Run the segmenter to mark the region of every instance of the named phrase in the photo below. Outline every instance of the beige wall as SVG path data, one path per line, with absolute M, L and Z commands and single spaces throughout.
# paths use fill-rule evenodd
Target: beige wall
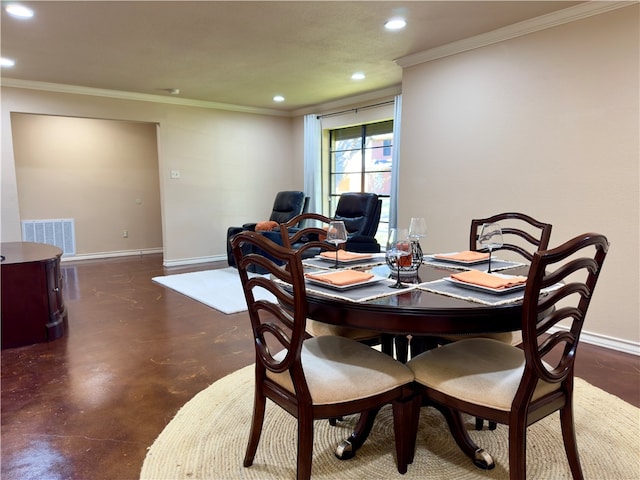
M 399 213 L 400 223 L 416 215 L 426 216 L 430 231 L 425 246 L 430 252 L 466 248 L 470 219 L 504 211 L 521 211 L 554 225 L 550 245 L 556 245 L 582 232 L 595 231 L 606 234 L 612 244 L 585 330 L 637 343 L 640 338 L 639 225 L 640 213 L 639 171 L 639 67 L 638 4 L 632 6 L 409 68 L 403 72 L 403 111 Z
M 610 337 L 637 350 L 640 320 L 640 257 L 639 87 L 638 9 L 636 5 L 405 69 L 403 73 L 403 111 L 399 208 L 399 222 L 406 225 L 411 216 L 426 216 L 430 230 L 424 246 L 429 252 L 466 248 L 470 218 L 509 210 L 522 211 L 553 224 L 552 246 L 591 229 L 608 235 L 612 245 L 585 329 L 605 342 Z M 173 105 L 2 87 L 2 241 L 20 240 L 20 220 L 9 115 L 11 111 L 157 123 L 165 263 L 182 263 L 224 254 L 226 227 L 268 215 L 275 191 L 303 188 L 303 120 Z M 180 169 L 181 180 L 170 180 L 170 169 Z
M 158 123 L 158 147 L 164 257 L 166 265 L 224 258 L 226 250 L 226 230 L 228 226 L 263 219 L 270 213 L 275 193 L 280 190 L 302 189 L 302 176 L 298 177 L 292 166 L 294 162 L 290 145 L 292 120 L 284 117 L 133 100 L 123 100 L 98 96 L 57 93 L 18 88 L 2 87 L 2 174 L 1 179 L 2 241 L 21 241 L 20 216 L 10 117 L 13 112 Z M 179 170 L 182 178 L 174 180 L 170 178 L 170 170 Z
M 76 234 L 76 255 L 100 252 L 146 251 L 162 248 L 162 239 L 156 125 L 151 123 L 131 122 L 13 113 L 11 117 L 12 138 L 14 149 L 20 216 L 22 220 L 37 219 L 74 218 Z

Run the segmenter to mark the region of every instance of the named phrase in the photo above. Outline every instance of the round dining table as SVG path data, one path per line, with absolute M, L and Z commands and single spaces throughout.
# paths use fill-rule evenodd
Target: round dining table
M 498 305 L 488 305 L 414 288 L 394 294 L 362 302 L 356 302 L 307 292 L 308 310 L 308 317 L 318 321 L 341 326 L 378 331 L 382 333 L 401 335 L 443 335 L 493 333 L 514 331 L 520 329 L 522 302 L 509 303 Z M 451 274 L 454 270 L 422 264 L 418 271 L 418 281 L 422 283 L 441 279 Z M 504 271 L 510 274 L 527 275 L 528 267 L 518 267 Z
M 489 305 L 435 293 L 417 288 L 412 288 L 390 295 L 386 295 L 372 300 L 357 302 L 307 292 L 308 311 L 307 316 L 314 320 L 345 327 L 378 331 L 389 336 L 405 335 L 438 337 L 445 335 L 495 333 L 521 330 L 522 301 L 497 305 Z M 339 444 L 335 452 L 336 457 L 344 460 L 352 458 L 368 436 L 373 426 L 378 410 L 362 413 L 351 436 Z M 448 276 L 456 270 L 424 264 L 419 267 L 414 284 L 438 280 Z M 504 271 L 509 274 L 527 275 L 528 266 L 522 266 Z M 481 457 L 476 464 L 481 467 L 490 461 L 490 457 L 486 461 Z

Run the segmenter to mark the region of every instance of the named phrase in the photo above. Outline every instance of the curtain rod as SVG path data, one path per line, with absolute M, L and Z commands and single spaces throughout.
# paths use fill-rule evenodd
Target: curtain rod
M 337 112 L 321 115 L 317 115 L 317 119 L 328 117 L 335 116 L 351 112 L 357 113 L 359 109 L 360 110 L 391 104 L 395 103 L 394 99 L 389 101 L 383 102 L 375 104 L 363 106 L 363 107 L 354 108 Z

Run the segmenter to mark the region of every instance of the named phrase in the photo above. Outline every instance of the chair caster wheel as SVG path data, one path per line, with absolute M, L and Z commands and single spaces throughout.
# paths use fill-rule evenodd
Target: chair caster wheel
M 479 449 L 475 451 L 473 461 L 474 465 L 481 469 L 488 470 L 492 469 L 496 466 L 492 458 L 484 449 Z
M 356 455 L 352 444 L 348 440 L 344 440 L 336 449 L 335 454 L 336 457 L 341 460 L 347 460 L 352 458 Z

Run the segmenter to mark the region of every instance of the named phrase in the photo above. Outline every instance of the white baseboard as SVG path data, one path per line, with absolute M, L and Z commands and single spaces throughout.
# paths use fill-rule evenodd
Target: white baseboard
M 62 262 L 74 261 L 91 260 L 111 258 L 155 254 L 163 254 L 163 248 L 154 248 L 156 249 L 134 250 L 123 251 L 101 252 L 87 254 L 63 255 L 61 259 Z M 228 261 L 225 254 L 206 257 L 201 257 L 187 258 L 172 260 L 163 260 L 163 267 L 175 267 L 192 265 L 222 261 Z
M 106 252 L 102 252 L 87 254 L 65 255 L 61 256 L 61 262 L 74 261 L 91 260 L 109 258 L 155 254 L 163 253 L 163 248 L 152 248 L 154 249 L 134 250 L 120 251 Z
M 634 355 L 640 356 L 640 343 L 590 332 L 583 330 L 580 337 L 580 341 L 586 343 Z M 558 327 L 560 328 L 551 329 L 550 332 L 561 330 L 567 331 L 568 329 Z
M 163 260 L 163 267 L 172 267 L 192 265 L 214 262 L 223 261 L 227 262 L 227 257 L 225 253 L 225 255 L 217 255 L 206 257 L 198 257 L 185 259 L 169 260 Z

